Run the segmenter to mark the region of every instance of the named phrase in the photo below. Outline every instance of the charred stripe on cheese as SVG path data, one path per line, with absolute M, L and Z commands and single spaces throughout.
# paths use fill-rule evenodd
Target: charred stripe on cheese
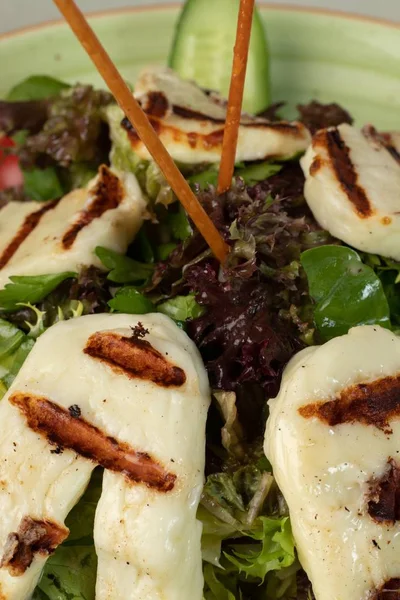
M 45 204 L 38 210 L 26 216 L 21 226 L 14 237 L 0 255 L 0 270 L 8 263 L 19 247 L 36 227 L 39 223 L 41 219 L 46 213 L 54 208 L 58 204 L 59 200 L 54 200 Z
M 207 121 L 225 126 L 225 118 L 219 117 L 201 112 L 188 107 L 175 104 L 170 104 L 166 95 L 161 91 L 150 91 L 139 98 L 139 103 L 148 116 L 154 117 L 160 119 L 165 118 L 170 110 L 175 115 L 186 120 L 203 121 Z M 264 119 L 258 119 L 253 118 L 248 120 L 242 120 L 241 125 L 247 126 L 278 130 L 303 137 L 304 135 L 304 126 L 297 122 L 289 122 L 283 121 L 269 122 Z M 127 130 L 134 129 L 129 120 L 125 117 L 122 121 L 122 126 Z M 226 102 L 221 102 L 221 106 L 226 107 Z
M 400 520 L 400 466 L 391 458 L 388 459 L 388 468 L 385 474 L 380 479 L 371 481 L 368 505 L 368 513 L 375 521 L 379 522 L 394 523 Z
M 99 179 L 92 193 L 93 196 L 87 209 L 82 210 L 79 214 L 76 220 L 65 233 L 62 238 L 62 245 L 64 249 L 69 249 L 73 244 L 80 231 L 90 224 L 91 222 L 100 217 L 107 211 L 118 207 L 124 197 L 124 189 L 118 177 L 109 170 L 108 166 L 102 165 L 99 171 Z
M 240 126 L 247 127 L 254 127 L 268 130 L 268 129 L 290 134 L 299 137 L 303 137 L 304 133 L 304 126 L 296 122 L 278 121 L 274 122 L 272 121 L 268 122 L 264 120 L 258 120 L 254 119 L 247 121 L 242 121 Z M 172 112 L 177 116 L 187 119 L 210 121 L 217 124 L 225 125 L 225 120 L 213 117 L 193 110 L 189 108 L 176 105 L 172 105 Z
M 382 136 L 384 143 L 385 146 L 389 152 L 396 161 L 400 163 L 400 152 L 399 147 L 395 145 L 395 141 L 393 139 L 393 134 L 387 133 L 383 133 Z
M 167 492 L 173 489 L 176 478 L 174 474 L 167 471 L 147 453 L 134 450 L 127 444 L 108 436 L 99 429 L 80 417 L 73 417 L 67 410 L 44 397 L 16 392 L 9 399 L 10 403 L 17 407 L 25 418 L 29 428 L 43 436 L 50 442 L 58 447 L 62 447 L 75 451 L 78 455 L 91 460 L 106 468 L 123 474 L 130 480 L 136 483 L 143 483 L 149 487 L 163 492 Z
M 174 105 L 172 108 L 172 113 L 185 119 L 191 119 L 201 121 L 209 121 L 216 124 L 221 124 L 221 128 L 206 134 L 195 131 L 184 131 L 178 128 L 159 121 L 162 117 L 156 112 L 164 109 L 162 103 L 160 103 L 152 105 L 152 112 L 146 112 L 155 131 L 160 135 L 161 133 L 170 135 L 174 142 L 188 142 L 191 148 L 202 148 L 208 150 L 221 146 L 223 141 L 224 129 L 224 121 L 192 110 L 187 108 Z M 255 122 L 241 123 L 241 126 L 256 128 L 267 130 L 271 130 L 285 134 L 289 134 L 294 137 L 302 138 L 305 135 L 301 128 L 300 124 L 287 122 Z M 129 137 L 133 151 L 137 145 L 142 143 L 138 134 L 129 120 L 125 117 L 120 124 L 126 131 Z
M 369 127 L 360 130 L 347 124 L 342 124 L 337 127 L 318 131 L 314 138 L 313 142 L 300 162 L 306 179 L 304 190 L 305 199 L 318 223 L 332 235 L 358 250 L 400 260 L 400 246 L 398 242 L 400 229 L 399 193 L 400 185 L 400 162 L 385 141 L 386 134 L 378 133 Z M 391 144 L 400 152 L 400 135 L 395 133 L 390 134 Z
M 209 150 L 222 146 L 224 131 L 223 127 L 207 134 L 201 134 L 197 132 L 186 132 L 178 128 L 163 123 L 158 119 L 149 115 L 149 120 L 153 128 L 158 135 L 167 133 L 172 138 L 174 142 L 187 142 L 191 148 L 200 148 L 205 150 Z M 126 130 L 133 150 L 139 145 L 143 144 L 135 129 L 127 118 L 124 118 L 121 123 L 122 127 Z
M 360 423 L 376 427 L 388 434 L 392 433 L 390 421 L 400 416 L 400 375 L 381 378 L 372 382 L 362 383 L 346 388 L 334 400 L 318 402 L 304 405 L 298 409 L 301 416 L 308 419 L 316 417 L 325 422 L 330 426 L 334 426 L 346 423 Z
M 0 568 L 6 567 L 12 576 L 20 576 L 28 569 L 34 558 L 35 554 L 49 555 L 66 539 L 69 534 L 69 530 L 63 525 L 54 522 L 50 520 L 40 520 L 34 519 L 28 516 L 23 518 L 17 532 L 10 533 L 7 539 L 2 560 L 1 558 Z
M 148 93 L 144 99 L 140 103 L 143 109 L 147 114 L 155 117 L 162 118 L 167 114 L 169 108 L 169 104 L 167 99 L 164 93 L 157 91 L 153 91 Z M 127 123 L 131 124 L 128 119 L 126 119 Z
M 367 139 L 370 139 L 386 148 L 389 153 L 396 161 L 400 163 L 400 133 L 383 132 L 379 132 L 371 125 L 366 125 L 362 130 L 362 132 Z
M 92 357 L 108 364 L 111 368 L 119 373 L 123 373 L 131 378 L 139 378 L 151 381 L 161 387 L 182 386 L 186 380 L 186 375 L 184 371 L 171 363 L 147 341 L 134 336 L 130 338 L 109 332 L 98 332 L 90 336 L 84 352 Z
M 387 582 L 378 590 L 371 595 L 371 600 L 400 600 L 400 578 L 392 578 Z
M 322 130 L 315 135 L 312 146 L 316 148 L 320 145 L 326 148 L 336 176 L 343 190 L 361 218 L 365 218 L 370 217 L 373 213 L 370 202 L 365 191 L 358 181 L 358 174 L 351 160 L 350 154 L 350 150 L 342 138 L 337 127 L 332 129 Z M 314 162 L 310 169 L 315 176 L 316 168 Z

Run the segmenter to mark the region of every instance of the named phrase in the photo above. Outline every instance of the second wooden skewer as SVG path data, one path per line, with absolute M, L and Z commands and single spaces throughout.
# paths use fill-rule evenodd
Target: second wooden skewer
M 84 16 L 73 0 L 53 0 L 62 13 L 94 64 L 126 116 L 132 124 L 151 155 L 163 173 L 171 187 L 193 221 L 196 227 L 206 240 L 214 254 L 222 264 L 228 256 L 229 248 L 211 220 L 206 213 L 154 130 L 151 124 L 106 51 L 87 22 Z
M 255 0 L 240 0 L 236 40 L 234 51 L 233 63 L 225 127 L 223 141 L 221 161 L 218 182 L 218 193 L 221 194 L 225 192 L 230 188 L 234 171 L 236 153 L 242 109 L 243 97 L 248 57 Z

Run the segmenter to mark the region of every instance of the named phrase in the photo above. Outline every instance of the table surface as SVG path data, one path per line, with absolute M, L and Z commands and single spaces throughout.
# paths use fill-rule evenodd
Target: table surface
M 50 20 L 59 19 L 59 14 L 51 0 L 0 0 L 0 33 Z M 291 0 L 287 2 L 280 0 L 275 0 L 276 4 L 287 4 L 299 6 L 309 6 L 339 10 L 392 20 L 400 23 L 400 0 Z M 167 4 L 171 0 L 81 0 L 77 2 L 84 11 L 92 11 L 129 6 L 157 4 Z

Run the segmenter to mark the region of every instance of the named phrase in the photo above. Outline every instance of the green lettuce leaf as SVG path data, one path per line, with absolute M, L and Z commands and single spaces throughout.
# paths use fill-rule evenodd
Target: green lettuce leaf
M 46 99 L 53 96 L 59 95 L 63 90 L 68 89 L 71 85 L 46 75 L 34 75 L 23 80 L 13 87 L 8 94 L 6 99 L 9 101 L 22 101 Z
M 118 290 L 114 298 L 108 302 L 109 307 L 118 312 L 132 314 L 144 314 L 156 311 L 155 307 L 151 301 L 137 290 L 135 287 L 130 286 L 126 286 Z
M 26 194 L 31 200 L 40 201 L 46 201 L 56 199 L 61 197 L 64 195 L 64 191 L 56 171 L 55 167 L 46 167 L 48 168 L 40 169 L 36 168 L 31 170 L 23 170 L 24 184 L 24 190 Z
M 389 305 L 390 311 L 391 321 L 393 325 L 397 330 L 400 326 L 400 263 L 381 256 L 364 253 L 361 255 L 363 262 L 373 268 L 380 279 Z
M 76 546 L 72 547 L 60 546 L 54 555 L 50 557 L 46 565 L 45 570 L 39 583 L 38 588 L 33 597 L 33 600 L 95 600 L 95 589 L 97 560 L 94 546 Z
M 33 600 L 94 600 L 97 565 L 97 560 L 93 542 L 93 530 L 96 506 L 101 493 L 102 477 L 102 470 L 97 468 L 94 472 L 87 490 L 77 505 L 72 509 L 66 521 L 66 525 L 70 530 L 70 534 L 66 541 L 61 545 L 49 559 L 46 564 L 42 577 L 34 594 Z
M 297 576 L 300 566 L 296 557 L 294 540 L 291 531 L 287 508 L 277 487 L 272 485 L 274 480 L 268 461 L 262 459 L 262 446 L 251 449 L 247 446 L 247 455 L 243 457 L 241 466 L 232 455 L 225 463 L 226 471 L 209 475 L 206 482 L 197 515 L 203 526 L 202 547 L 205 581 L 204 598 L 210 600 L 252 598 L 272 600 L 296 598 L 296 586 Z
M 156 204 L 160 204 L 167 206 L 177 200 L 170 186 L 156 163 L 151 161 L 146 169 L 145 182 L 145 190 L 150 199 Z
M 205 589 L 204 596 L 205 600 L 235 600 L 237 596 L 229 590 L 226 586 L 217 575 L 217 571 L 221 576 L 221 572 L 224 575 L 223 571 L 215 569 L 212 565 L 208 564 L 204 567 L 204 571 Z
M 33 339 L 27 339 L 22 342 L 20 346 L 12 356 L 7 365 L 7 372 L 2 378 L 2 382 L 5 387 L 9 388 L 12 383 L 17 375 L 19 371 L 33 347 L 35 343 Z M 1 361 L 0 363 L 0 369 L 1 367 Z
M 390 270 L 391 271 L 385 271 L 378 273 L 389 305 L 391 322 L 398 329 L 400 326 L 400 283 L 397 281 L 398 277 L 398 272 Z
M 243 512 L 245 508 L 242 496 L 236 488 L 232 477 L 227 473 L 217 473 L 209 476 L 204 488 L 204 493 L 207 494 L 217 500 L 218 504 L 224 508 L 231 509 L 236 509 Z
M 141 159 L 132 149 L 128 134 L 121 124 L 124 114 L 119 107 L 114 105 L 107 108 L 105 112 L 110 128 L 110 135 L 112 143 L 112 148 L 110 156 L 111 163 L 116 169 L 134 173 L 137 177 L 142 188 L 146 193 L 153 204 L 162 204 L 167 206 L 176 200 L 171 188 L 157 165 L 152 161 L 146 161 Z
M 252 186 L 261 181 L 265 180 L 279 172 L 283 166 L 278 164 L 265 161 L 260 163 L 253 163 L 246 165 L 242 164 L 236 166 L 234 173 L 234 177 L 240 177 L 247 186 Z M 201 190 L 206 190 L 209 185 L 216 187 L 218 180 L 218 165 L 212 165 L 203 171 L 189 176 L 188 179 L 189 183 L 193 186 L 198 185 Z
M 67 279 L 76 277 L 76 273 L 72 272 L 62 272 L 64 273 L 29 276 L 10 276 L 11 283 L 6 284 L 5 288 L 0 291 L 0 310 L 9 311 L 13 311 L 18 310 L 18 303 L 27 303 L 34 304 L 42 300 L 60 284 Z
M 175 240 L 184 241 L 191 236 L 193 231 L 188 219 L 186 212 L 180 204 L 176 206 L 176 211 L 169 211 L 167 217 L 167 223 L 171 231 L 172 235 Z
M 147 264 L 151 264 L 155 262 L 155 257 L 153 247 L 146 232 L 146 227 L 147 226 L 143 225 L 136 236 L 133 246 L 135 255 L 137 254 L 139 258 Z
M 107 277 L 111 281 L 118 283 L 145 283 L 151 276 L 155 267 L 150 264 L 141 263 L 127 256 L 118 253 L 110 249 L 98 246 L 95 250 L 95 253 L 106 268 L 110 270 Z
M 188 181 L 192 186 L 197 185 L 200 187 L 200 190 L 205 190 L 209 185 L 215 186 L 217 185 L 218 177 L 218 165 L 213 165 L 205 170 L 194 174 L 188 177 Z
M 112 166 L 121 171 L 132 172 L 137 176 L 142 189 L 145 189 L 146 179 L 146 173 L 149 162 L 141 160 L 132 150 L 129 138 L 127 133 L 121 125 L 121 122 L 125 116 L 118 105 L 110 105 L 105 110 L 105 116 L 110 128 L 110 134 L 112 145 L 110 156 L 110 161 Z
M 0 319 L 0 361 L 12 354 L 18 349 L 25 337 L 24 333 L 16 327 L 7 321 Z
M 177 246 L 177 244 L 173 242 L 170 242 L 158 245 L 156 249 L 157 255 L 158 260 L 163 261 L 164 261 L 168 258 L 171 253 Z
M 239 537 L 242 535 L 238 528 L 241 524 L 233 522 L 233 524 L 224 522 L 210 512 L 202 505 L 200 505 L 197 514 L 197 519 L 201 522 L 203 527 L 201 544 L 202 548 L 202 560 L 220 568 L 221 566 L 222 541 L 229 538 Z
M 301 256 L 301 263 L 307 275 L 310 295 L 316 303 L 314 309 L 314 321 L 323 339 L 327 340 L 347 333 L 350 328 L 358 325 L 375 324 L 390 328 L 390 312 L 388 303 L 381 281 L 371 267 L 363 263 L 359 255 L 353 250 L 348 247 L 327 245 L 305 251 Z
M 225 556 L 227 560 L 237 567 L 240 573 L 244 573 L 248 577 L 253 577 L 259 579 L 263 582 L 267 574 L 271 571 L 276 571 L 292 565 L 295 561 L 295 551 L 294 540 L 291 529 L 289 518 L 277 518 L 259 517 L 256 522 L 260 527 L 259 531 L 249 531 L 247 535 L 260 543 L 254 546 L 254 544 L 235 546 L 231 546 L 232 553 L 225 552 Z
M 188 319 L 193 319 L 199 317 L 205 313 L 205 309 L 199 305 L 195 299 L 195 294 L 190 294 L 186 296 L 177 296 L 158 305 L 157 310 L 176 321 L 185 321 Z
M 216 400 L 222 417 L 224 421 L 224 425 L 221 429 L 221 439 L 223 447 L 230 453 L 240 459 L 245 456 L 245 451 L 243 442 L 244 438 L 244 434 L 238 416 L 236 404 L 236 396 L 235 392 L 229 391 L 215 391 L 213 395 Z
M 34 340 L 30 339 L 19 329 L 7 321 L 0 319 L 0 399 L 10 386 L 27 356 L 34 345 Z
M 276 174 L 281 170 L 283 166 L 279 164 L 268 162 L 270 161 L 263 161 L 265 162 L 251 164 L 240 169 L 235 170 L 235 176 L 240 177 L 244 181 L 247 186 L 252 186 L 261 181 L 263 181 Z

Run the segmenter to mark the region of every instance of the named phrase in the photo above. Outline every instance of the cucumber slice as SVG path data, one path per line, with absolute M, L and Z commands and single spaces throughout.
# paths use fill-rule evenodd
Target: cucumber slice
M 239 7 L 239 0 L 187 0 L 178 23 L 168 65 L 183 78 L 195 80 L 202 87 L 219 91 L 224 97 L 228 96 Z M 251 37 L 244 95 L 243 109 L 248 112 L 255 113 L 262 111 L 270 104 L 269 57 L 264 28 L 257 10 L 255 10 Z

